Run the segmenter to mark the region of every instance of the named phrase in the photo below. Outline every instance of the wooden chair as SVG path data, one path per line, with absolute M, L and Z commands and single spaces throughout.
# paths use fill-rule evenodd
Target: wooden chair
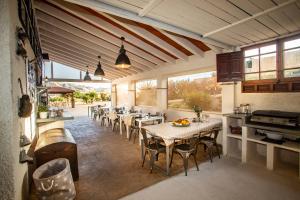
M 220 153 L 218 147 L 217 140 L 216 142 L 219 133 L 221 129 L 219 126 L 208 131 L 208 134 L 204 135 L 206 136 L 201 136 L 199 137 L 200 143 L 198 144 L 203 144 L 204 146 L 204 150 L 207 151 L 211 162 L 213 162 L 213 151 L 215 146 L 219 158 L 220 160 Z
M 172 152 L 170 164 L 170 168 L 171 167 L 174 153 L 176 153 L 180 155 L 182 157 L 185 171 L 185 176 L 187 176 L 188 163 L 188 159 L 189 159 L 192 155 L 198 172 L 199 170 L 198 164 L 196 158 L 197 151 L 197 147 L 199 143 L 199 136 L 198 134 L 193 137 L 189 139 L 184 140 L 184 142 L 180 143 L 177 142 L 183 140 L 174 140 L 174 146 Z
M 145 159 L 147 154 L 149 154 L 150 160 L 150 173 L 152 173 L 154 165 L 154 162 L 157 161 L 160 153 L 164 153 L 166 152 L 166 148 L 165 145 L 161 144 L 161 140 L 157 137 L 153 137 L 149 138 L 148 139 L 146 129 L 142 128 L 141 129 L 141 133 L 143 138 L 143 142 L 145 147 L 145 152 L 143 157 L 142 168 L 144 165 Z

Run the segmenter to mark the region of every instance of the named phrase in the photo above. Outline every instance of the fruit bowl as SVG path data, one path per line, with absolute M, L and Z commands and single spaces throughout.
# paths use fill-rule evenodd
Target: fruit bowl
M 185 119 L 179 119 L 172 122 L 172 124 L 173 126 L 178 127 L 186 127 L 190 126 L 190 124 L 189 120 Z

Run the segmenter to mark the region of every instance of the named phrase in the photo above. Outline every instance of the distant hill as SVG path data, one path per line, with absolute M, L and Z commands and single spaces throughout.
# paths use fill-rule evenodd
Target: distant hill
M 52 87 L 62 87 L 70 89 L 77 91 L 84 92 L 94 91 L 99 92 L 111 92 L 111 88 L 101 86 L 101 84 L 93 84 L 93 86 L 87 85 L 83 83 L 64 82 L 49 82 L 49 86 Z

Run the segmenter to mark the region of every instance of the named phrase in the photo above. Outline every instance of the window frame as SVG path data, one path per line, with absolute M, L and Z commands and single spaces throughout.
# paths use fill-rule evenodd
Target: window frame
M 217 71 L 216 69 L 212 69 L 208 71 L 195 72 L 191 73 L 180 74 L 174 75 L 170 75 L 166 77 L 167 79 L 167 91 L 166 100 L 167 110 L 181 111 L 184 112 L 190 112 L 194 113 L 193 109 L 176 108 L 170 107 L 169 106 L 169 97 L 168 93 L 169 89 L 169 78 L 184 76 L 190 76 L 196 74 L 206 73 L 211 72 L 215 72 L 216 74 L 216 83 L 219 84 L 217 81 Z M 221 106 L 221 111 L 215 111 L 203 110 L 204 113 L 218 114 L 222 113 L 222 108 Z
M 255 45 L 243 48 L 242 50 L 243 52 L 243 81 L 248 83 L 249 82 L 257 82 L 255 81 L 264 82 L 271 82 L 276 81 L 279 77 L 278 71 L 279 51 L 279 47 L 277 39 L 276 41 L 272 41 Z M 273 53 L 276 53 L 275 70 L 269 70 L 261 71 L 261 56 L 271 54 Z M 252 72 L 248 73 L 245 72 L 245 58 L 254 57 L 254 56 L 258 56 L 258 62 L 259 68 L 258 72 Z M 275 44 L 276 46 L 276 51 L 260 54 L 260 48 L 266 46 L 273 45 Z M 276 74 L 276 78 L 272 79 L 261 79 L 261 73 L 265 73 L 263 72 L 275 72 Z M 256 48 L 258 49 L 258 53 L 257 55 L 249 56 L 245 56 L 245 51 L 252 49 L 254 49 Z M 246 80 L 245 78 L 246 74 L 256 74 L 258 73 L 259 77 L 259 79 L 255 80 Z
M 296 39 L 300 39 L 300 34 L 295 34 L 297 35 L 294 35 L 266 42 L 254 45 L 242 48 L 243 54 L 243 81 L 241 82 L 246 83 L 252 84 L 259 83 L 270 83 L 287 82 L 298 81 L 300 80 L 300 76 L 298 77 L 284 77 L 284 66 L 284 62 L 283 64 L 284 58 L 284 42 L 285 42 Z M 271 45 L 272 44 L 276 44 L 276 78 L 274 79 L 267 79 L 249 80 L 245 80 L 245 74 L 251 74 L 249 73 L 245 73 L 245 63 L 244 59 L 246 58 L 244 55 L 246 50 L 248 50 L 265 46 Z M 260 64 L 260 55 L 264 55 L 262 54 L 258 54 L 259 58 L 259 66 Z M 253 72 L 256 73 L 261 73 L 260 69 L 260 65 L 259 68 L 259 72 Z M 292 69 L 296 69 L 300 68 L 300 64 L 298 68 L 294 68 Z M 300 48 L 300 47 L 296 47 L 296 48 Z M 264 71 L 262 72 L 266 72 L 268 71 Z M 268 54 L 270 53 L 265 53 Z M 269 70 L 272 71 L 274 70 Z
M 153 79 L 149 78 L 150 79 L 144 79 L 136 80 L 134 83 L 135 90 L 134 95 L 134 105 L 138 107 L 138 106 L 143 107 L 155 107 L 159 106 L 157 104 L 157 84 L 158 80 L 154 78 Z M 156 94 L 156 98 L 155 105 L 138 105 L 137 102 L 137 83 L 140 82 L 144 82 L 147 81 L 155 81 L 156 83 L 156 88 L 155 86 Z

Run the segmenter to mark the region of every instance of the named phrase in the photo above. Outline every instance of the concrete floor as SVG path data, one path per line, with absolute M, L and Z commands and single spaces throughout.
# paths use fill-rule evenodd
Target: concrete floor
M 219 159 L 215 157 L 213 165 L 207 161 L 204 152 L 199 152 L 198 156 L 200 171 L 198 172 L 194 167 L 192 160 L 190 160 L 190 169 L 187 177 L 184 176 L 182 162 L 178 155 L 175 159 L 171 176 L 167 177 L 161 170 L 155 169 L 151 175 L 147 163 L 144 168 L 141 167 L 140 150 L 138 145 L 128 141 L 124 136 L 120 136 L 118 131 L 113 132 L 108 128 L 100 127 L 97 121 L 92 121 L 85 116 L 87 112 L 87 108 L 83 106 L 69 111 L 74 114 L 75 120 L 66 122 L 66 126 L 72 133 L 78 145 L 79 169 L 80 176 L 79 181 L 75 182 L 77 194 L 77 199 L 100 200 L 112 200 L 122 198 L 126 200 L 145 199 L 170 199 L 174 200 L 179 199 L 226 199 L 230 200 L 239 199 L 265 199 L 270 199 L 274 200 L 279 199 L 299 200 L 300 192 L 300 179 L 290 176 L 283 176 L 260 167 L 248 165 L 242 165 L 236 160 L 225 158 Z M 165 164 L 163 154 L 157 164 L 162 168 Z

